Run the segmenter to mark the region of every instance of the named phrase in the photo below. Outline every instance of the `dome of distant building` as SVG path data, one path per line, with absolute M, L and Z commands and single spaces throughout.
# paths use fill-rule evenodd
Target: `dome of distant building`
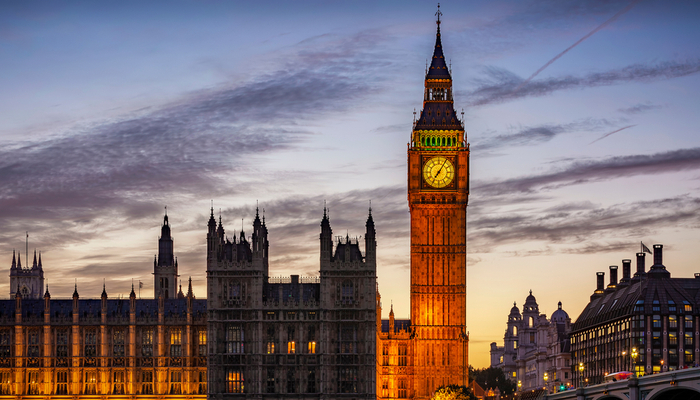
M 568 318 L 569 320 L 569 317 L 567 313 L 562 309 L 562 303 L 558 301 L 558 308 L 552 315 L 550 319 L 550 322 L 559 324 L 560 323 L 565 323 Z

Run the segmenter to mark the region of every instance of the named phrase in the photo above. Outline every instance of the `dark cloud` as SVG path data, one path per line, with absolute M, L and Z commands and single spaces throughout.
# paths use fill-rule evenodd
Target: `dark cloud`
M 572 76 L 554 77 L 530 81 L 517 91 L 513 91 L 525 80 L 511 72 L 497 67 L 489 67 L 485 70 L 486 78 L 477 80 L 477 88 L 464 94 L 470 105 L 483 105 L 504 102 L 520 98 L 545 96 L 557 91 L 578 88 L 586 88 L 634 82 L 649 82 L 657 80 L 676 78 L 686 76 L 700 72 L 700 60 L 687 60 L 682 62 L 676 61 L 671 61 L 654 64 L 634 64 L 620 69 L 591 73 L 583 77 Z
M 316 38 L 313 45 L 300 44 L 280 71 L 262 75 L 253 70 L 249 81 L 238 85 L 191 93 L 180 100 L 161 107 L 151 107 L 110 120 L 76 126 L 66 132 L 36 141 L 5 143 L 0 152 L 0 228 L 0 241 L 11 241 L 18 231 L 39 230 L 52 237 L 49 244 L 68 243 L 96 237 L 103 227 L 97 226 L 97 220 L 106 216 L 114 217 L 113 231 L 118 223 L 152 216 L 163 205 L 233 194 L 244 188 L 230 179 L 238 172 L 253 168 L 249 161 L 259 155 L 297 146 L 305 141 L 310 133 L 305 127 L 310 121 L 346 110 L 367 95 L 381 92 L 382 84 L 375 82 L 369 91 L 367 74 L 380 78 L 389 61 L 377 63 L 373 55 L 382 40 L 376 32 L 364 32 L 352 37 Z
M 600 181 L 643 174 L 655 174 L 696 169 L 700 168 L 700 148 L 691 148 L 647 155 L 618 156 L 600 160 L 580 161 L 574 162 L 558 171 L 538 175 L 515 178 L 493 183 L 477 184 L 472 187 L 472 193 L 485 196 L 510 195 L 516 192 L 530 193 L 536 190 L 543 190 L 569 185 Z

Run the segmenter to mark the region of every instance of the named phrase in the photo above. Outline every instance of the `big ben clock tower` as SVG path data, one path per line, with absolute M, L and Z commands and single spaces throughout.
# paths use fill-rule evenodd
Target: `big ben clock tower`
M 466 212 L 469 190 L 469 150 L 464 127 L 454 110 L 451 75 L 444 57 L 440 33 L 440 12 L 438 8 L 436 42 L 431 64 L 426 74 L 423 109 L 414 125 L 408 151 L 408 197 L 411 219 L 411 328 L 414 334 L 413 379 L 413 391 L 415 398 L 427 398 L 439 386 L 453 384 L 468 385 L 468 337 L 466 331 Z

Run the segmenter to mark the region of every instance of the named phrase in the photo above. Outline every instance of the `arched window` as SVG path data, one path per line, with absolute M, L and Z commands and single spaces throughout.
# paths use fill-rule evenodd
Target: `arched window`
M 353 301 L 354 297 L 353 283 L 349 280 L 347 280 L 342 283 L 341 288 L 341 301 L 345 302 L 349 302 Z
M 530 327 L 534 327 L 534 317 L 529 317 L 528 322 L 528 326 Z
M 518 330 L 517 326 L 513 326 L 512 334 L 515 336 L 518 334 Z

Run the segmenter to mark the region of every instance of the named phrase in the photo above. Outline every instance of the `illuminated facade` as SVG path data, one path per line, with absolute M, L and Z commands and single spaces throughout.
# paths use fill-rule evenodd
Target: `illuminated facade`
M 466 330 L 466 212 L 469 190 L 469 146 L 466 140 L 464 125 L 455 113 L 452 93 L 452 81 L 442 49 L 440 33 L 440 12 L 438 11 L 436 44 L 430 66 L 426 73 L 423 109 L 414 125 L 408 151 L 408 200 L 411 217 L 411 266 L 410 322 L 397 331 L 388 327 L 378 326 L 378 368 L 377 389 L 379 398 L 429 398 L 436 388 L 448 384 L 468 385 L 468 336 Z M 391 356 L 402 349 L 404 344 L 409 355 L 405 366 L 396 364 L 403 358 Z M 379 352 L 389 352 L 388 365 L 382 365 L 385 359 Z M 402 377 L 406 377 L 405 388 Z
M 212 213 L 209 222 L 207 239 L 208 247 L 207 264 L 209 355 L 209 390 L 211 398 L 279 398 L 280 394 L 289 399 L 317 398 L 326 399 L 375 399 L 375 393 L 376 253 L 376 235 L 371 210 L 366 223 L 364 256 L 357 239 L 333 237 L 329 219 L 324 208 L 320 237 L 320 277 L 304 277 L 274 278 L 269 276 L 267 226 L 256 213 L 250 242 L 242 231 L 239 238 L 226 238 L 220 217 L 218 227 Z
M 100 299 L 80 299 L 76 285 L 72 299 L 52 299 L 47 286 L 42 300 L 31 295 L 23 296 L 23 290 L 13 294 L 10 300 L 0 300 L 0 394 L 18 399 L 46 397 L 65 398 L 105 399 L 130 397 L 156 399 L 207 398 L 207 361 L 206 300 L 195 299 L 190 282 L 187 294 L 180 292 L 178 298 L 165 298 L 165 290 L 155 299 L 137 299 L 133 287 L 128 299 L 109 299 L 104 287 Z M 159 257 L 172 253 L 172 240 L 166 215 L 160 238 L 170 239 L 170 250 L 160 247 Z M 13 255 L 12 271 L 21 267 L 19 261 L 15 264 Z M 40 256 L 33 269 L 41 268 Z M 159 272 L 157 261 L 153 273 Z M 175 294 L 173 284 L 170 293 Z
M 618 283 L 617 266 L 610 266 L 610 281 L 606 288 L 604 282 L 604 272 L 597 272 L 597 288 L 591 296 L 590 301 L 572 327 L 571 340 L 575 384 L 592 384 L 602 382 L 605 374 L 622 371 L 635 372 L 638 376 L 697 366 L 700 352 L 700 334 L 698 329 L 700 321 L 700 274 L 696 273 L 694 278 L 672 278 L 663 263 L 661 244 L 653 245 L 653 264 L 649 271 L 645 271 L 645 252 L 637 253 L 636 273 L 631 277 L 631 260 L 623 260 L 623 277 Z
M 572 383 L 571 363 L 569 334 L 571 329 L 571 320 L 559 301 L 557 310 L 552 313 L 551 318 L 539 313 L 539 306 L 531 291 L 524 302 L 522 315 L 515 303 L 511 309 L 508 319 L 503 346 L 497 346 L 496 342 L 491 343 L 490 353 L 491 359 L 491 367 L 500 368 L 511 381 L 518 386 L 519 390 L 528 391 L 540 389 L 546 386 L 553 393 L 570 387 Z

